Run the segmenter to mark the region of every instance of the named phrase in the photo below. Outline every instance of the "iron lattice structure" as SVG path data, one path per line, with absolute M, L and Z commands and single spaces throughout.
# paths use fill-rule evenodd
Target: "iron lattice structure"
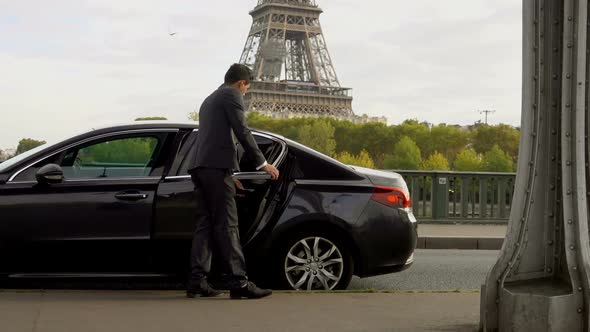
M 352 108 L 352 89 L 341 87 L 329 54 L 320 24 L 319 17 L 322 12 L 314 0 L 258 0 L 257 6 L 249 13 L 253 18 L 253 23 L 239 62 L 253 69 L 255 79 L 245 99 L 247 110 L 254 111 L 274 117 L 283 118 L 297 116 L 328 116 L 347 119 L 355 118 Z

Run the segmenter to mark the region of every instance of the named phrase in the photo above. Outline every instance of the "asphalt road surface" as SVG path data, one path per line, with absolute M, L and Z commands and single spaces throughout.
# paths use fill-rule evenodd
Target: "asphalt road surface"
M 487 273 L 496 261 L 499 251 L 469 250 L 417 250 L 415 254 L 415 262 L 411 268 L 403 272 L 362 279 L 354 277 L 348 289 L 353 290 L 440 290 L 444 291 L 455 290 L 479 290 Z M 8 288 L 41 289 L 161 289 L 184 289 L 184 285 L 179 280 L 117 279 L 89 279 L 68 281 L 37 280 L 17 281 L 8 285 Z
M 403 272 L 362 279 L 354 277 L 348 289 L 355 290 L 373 289 L 378 290 L 479 290 L 488 272 L 496 261 L 499 251 L 472 250 L 416 250 L 415 261 L 411 268 Z

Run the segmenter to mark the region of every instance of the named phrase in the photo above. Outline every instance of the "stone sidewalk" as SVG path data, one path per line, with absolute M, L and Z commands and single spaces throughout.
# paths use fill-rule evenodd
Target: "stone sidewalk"
M 474 292 L 462 293 L 306 293 L 275 293 L 269 298 L 258 300 L 230 300 L 227 294 L 213 299 L 185 299 L 182 292 L 166 291 L 1 291 L 0 296 L 0 330 L 8 332 L 105 332 L 133 331 L 152 332 L 168 331 L 172 332 L 197 331 L 217 332 L 238 331 L 242 332 L 287 331 L 361 331 L 365 332 L 380 331 L 454 331 L 465 332 L 477 331 L 479 322 L 479 293 Z
M 420 249 L 464 249 L 499 250 L 501 247 L 506 233 L 507 225 L 447 224 L 423 224 L 419 222 L 418 231 L 419 238 L 417 247 Z

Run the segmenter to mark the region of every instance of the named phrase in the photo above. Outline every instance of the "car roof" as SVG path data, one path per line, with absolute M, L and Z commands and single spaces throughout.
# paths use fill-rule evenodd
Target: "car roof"
M 79 140 L 98 135 L 107 134 L 116 131 L 120 131 L 148 129 L 170 129 L 191 130 L 198 129 L 199 123 L 194 121 L 188 122 L 179 122 L 159 120 L 151 121 L 138 121 L 108 125 L 92 128 L 77 135 L 73 135 L 64 140 L 49 145 L 45 148 L 27 158 L 18 164 L 32 160 L 43 154 L 48 149 L 60 148 L 66 146 Z M 351 171 L 350 167 L 339 162 L 312 149 L 299 143 L 295 142 L 275 133 L 251 128 L 254 132 L 267 135 L 282 141 L 288 145 L 314 157 L 334 165 Z M 10 172 L 19 165 L 15 165 L 6 169 L 3 173 Z
M 109 130 L 107 131 L 118 130 L 134 129 L 153 128 L 181 128 L 185 129 L 198 128 L 198 122 L 176 122 L 164 120 L 151 120 L 147 121 L 138 121 L 108 124 L 109 125 L 102 125 L 99 127 L 94 127 L 89 129 L 86 133 L 98 131 L 102 131 Z
M 173 128 L 186 129 L 198 129 L 199 125 L 199 122 L 191 121 L 181 122 L 177 122 L 165 120 L 149 120 L 147 121 L 138 121 L 123 123 L 118 123 L 110 125 L 104 125 L 100 127 L 91 128 L 91 129 L 84 133 L 85 134 L 107 131 L 120 130 L 145 129 Z M 283 136 L 275 133 L 255 128 L 251 128 L 253 131 L 264 134 L 269 135 L 282 140 L 286 140 Z

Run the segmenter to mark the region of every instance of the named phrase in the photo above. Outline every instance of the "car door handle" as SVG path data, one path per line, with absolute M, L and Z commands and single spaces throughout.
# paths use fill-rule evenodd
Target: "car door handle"
M 264 172 L 239 172 L 232 174 L 233 178 L 240 180 L 270 180 L 271 176 L 268 174 Z
M 133 201 L 141 200 L 143 199 L 147 199 L 149 195 L 148 194 L 144 194 L 137 192 L 123 192 L 115 194 L 115 197 L 120 200 Z

